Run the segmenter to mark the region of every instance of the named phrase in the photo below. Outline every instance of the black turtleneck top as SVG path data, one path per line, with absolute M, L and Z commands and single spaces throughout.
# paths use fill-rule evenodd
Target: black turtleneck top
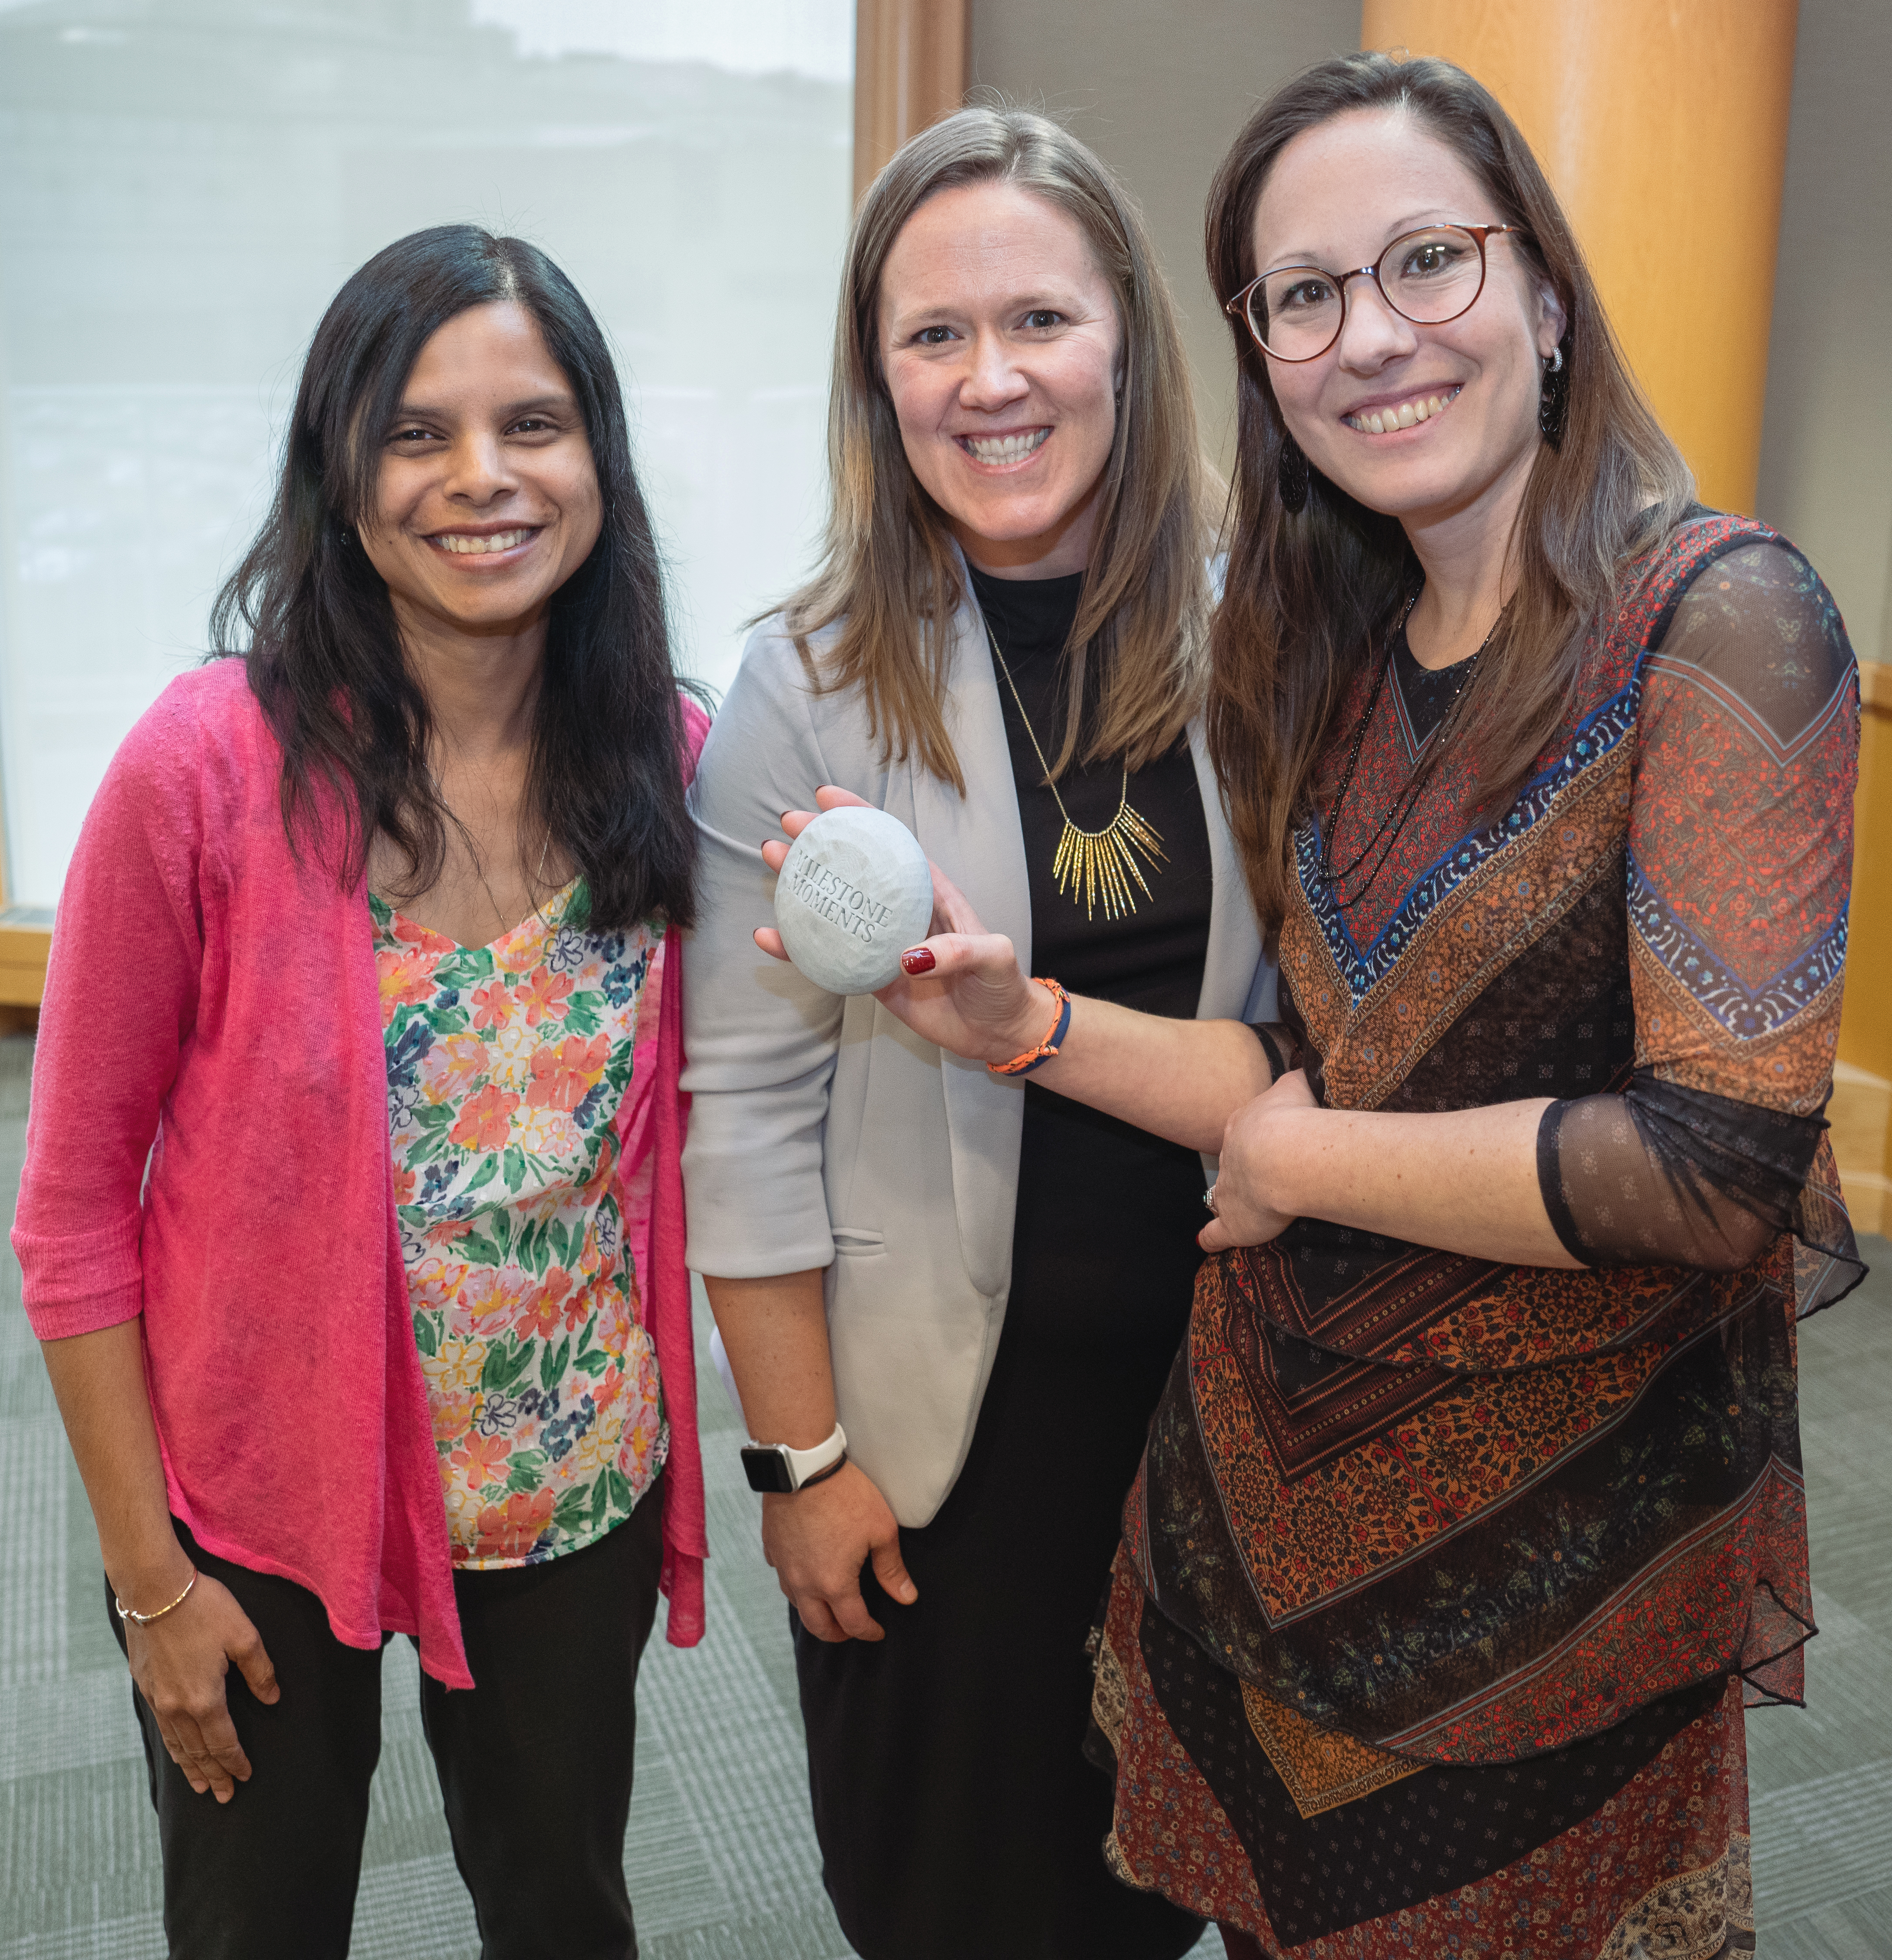
M 1120 1514 L 1155 1407 L 1187 1325 L 1204 1211 L 1200 1158 L 1027 1081 L 1009 1302 L 965 1465 L 932 1521 L 901 1532 L 901 1554 L 921 1593 L 914 1607 L 892 1605 L 865 1572 L 862 1589 L 887 1638 L 876 1647 L 797 1639 L 797 1664 L 827 1883 L 849 1936 L 862 1952 L 932 1957 L 973 1952 L 1085 1954 L 1087 1960 L 1167 1960 L 1195 1945 L 1200 1927 L 1172 1904 L 1118 1885 L 1097 1850 L 1111 1824 L 1111 1787 L 1083 1758 L 1092 1682 L 1084 1645 L 1118 1540 Z M 1063 823 L 1023 718 L 1055 758 L 1066 714 L 1061 657 L 1078 608 L 1081 578 L 1014 582 L 973 574 L 973 584 L 1016 683 L 1024 713 L 996 664 L 1029 874 L 1034 971 L 1084 994 L 1171 1016 L 1193 1017 L 1199 994 L 1212 905 L 1207 835 L 1193 765 L 1186 744 L 1129 778 L 1129 803 L 1159 833 L 1166 860 L 1133 913 L 1112 920 L 1056 891 L 1051 870 Z M 1069 771 L 1058 787 L 1077 825 L 1100 829 L 1115 816 L 1123 784 L 1120 759 Z M 951 1924 L 914 1925 L 910 1899 L 955 1901 Z
M 1109 1478 L 1133 1472 L 1149 1412 L 1186 1322 L 1199 1254 L 1193 1239 L 1205 1217 L 1199 1156 L 1027 1081 L 1011 1295 L 994 1382 L 983 1408 L 974 1456 L 1007 1408 L 1006 1381 L 1019 1367 L 1035 1375 L 1053 1366 L 1088 1376 L 1101 1405 L 1070 1413 L 1119 1440 Z M 1051 870 L 1064 824 L 1058 797 L 1079 829 L 1100 829 L 1114 817 L 1124 790 L 1123 759 L 1072 765 L 1052 791 L 1031 737 L 1055 760 L 1069 711 L 1064 649 L 1078 610 L 1082 577 L 1016 581 L 973 572 L 972 589 L 1004 660 L 994 667 L 1008 736 L 1030 882 L 1033 972 L 1056 978 L 1072 994 L 1100 997 L 1155 1014 L 1193 1018 L 1199 997 L 1213 896 L 1207 832 L 1193 759 L 1186 743 L 1129 778 L 1129 803 L 1160 835 L 1164 862 L 1144 870 L 1150 892 L 1134 889 L 1136 910 L 1113 918 L 1058 890 Z
M 972 589 L 1004 660 L 994 667 L 1009 744 L 1031 888 L 1034 971 L 1057 978 L 1069 991 L 1100 996 L 1153 1013 L 1193 1018 L 1198 1004 L 1212 895 L 1207 834 L 1193 760 L 1186 743 L 1129 778 L 1129 803 L 1160 834 L 1164 861 L 1154 871 L 1140 858 L 1150 893 L 1132 888 L 1136 911 L 1114 919 L 1086 916 L 1081 899 L 1059 894 L 1051 870 L 1064 824 L 1057 798 L 1081 830 L 1101 829 L 1114 817 L 1124 786 L 1122 758 L 1072 765 L 1052 792 L 1031 736 L 1053 762 L 1062 745 L 1069 706 L 1063 653 L 1078 606 L 1083 575 L 1034 581 L 1005 580 L 973 571 Z

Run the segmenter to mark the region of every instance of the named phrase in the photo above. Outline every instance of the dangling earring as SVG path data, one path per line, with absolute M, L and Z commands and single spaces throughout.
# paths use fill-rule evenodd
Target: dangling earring
M 1559 448 L 1567 416 L 1569 382 L 1560 345 L 1543 361 L 1543 377 L 1540 394 L 1538 419 L 1541 434 L 1553 450 Z
M 1310 487 L 1309 464 L 1304 453 L 1291 434 L 1284 434 L 1278 461 L 1278 489 L 1282 506 L 1291 515 L 1298 515 L 1304 510 L 1308 498 Z

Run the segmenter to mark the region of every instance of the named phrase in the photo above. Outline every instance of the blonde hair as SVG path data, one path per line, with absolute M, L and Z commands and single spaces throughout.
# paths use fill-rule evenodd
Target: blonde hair
M 964 109 L 906 143 L 864 194 L 849 240 L 836 326 L 829 419 L 830 504 L 821 564 L 785 606 L 785 624 L 818 690 L 859 689 L 872 731 L 890 760 L 916 753 L 929 772 L 965 792 L 944 708 L 951 619 L 964 594 L 948 528 L 909 466 L 880 357 L 881 275 L 896 238 L 918 207 L 938 191 L 983 183 L 1014 184 L 1066 212 L 1080 227 L 1113 293 L 1124 341 L 1123 396 L 1099 497 L 1094 542 L 1067 656 L 1069 711 L 1051 776 L 1061 775 L 1081 749 L 1087 762 L 1120 753 L 1135 768 L 1174 748 L 1206 685 L 1206 522 L 1188 371 L 1172 301 L 1137 208 L 1096 156 L 1055 123 L 1014 107 Z M 839 622 L 839 632 L 817 660 L 809 637 Z

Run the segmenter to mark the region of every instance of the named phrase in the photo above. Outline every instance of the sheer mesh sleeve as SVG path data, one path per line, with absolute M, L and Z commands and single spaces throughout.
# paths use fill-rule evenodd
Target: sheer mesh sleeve
M 1820 1255 L 1823 1273 L 1803 1311 L 1836 1299 L 1860 1272 L 1819 1115 L 1829 1094 L 1840 1010 L 1859 725 L 1857 668 L 1836 607 L 1820 578 L 1789 546 L 1751 544 L 1710 562 L 1696 578 L 1642 668 L 1626 873 L 1637 1068 L 1628 1091 L 1553 1105 L 1539 1129 L 1539 1179 L 1552 1220 L 1572 1255 L 1594 1265 L 1657 1262 L 1730 1271 L 1757 1257 L 1781 1230 L 1792 1230 Z
M 1567 1250 L 1588 1265 L 1664 1264 L 1734 1271 L 1757 1258 L 1779 1232 L 1794 1228 L 1800 1192 L 1825 1130 L 1825 1123 L 1658 1080 L 1640 1070 L 1626 1092 L 1552 1102 L 1539 1126 L 1540 1182 L 1552 1222 Z
M 1303 1065 L 1301 1058 L 1301 1044 L 1293 1030 L 1283 1022 L 1249 1024 L 1269 1060 L 1273 1080 L 1279 1081 L 1282 1076 Z

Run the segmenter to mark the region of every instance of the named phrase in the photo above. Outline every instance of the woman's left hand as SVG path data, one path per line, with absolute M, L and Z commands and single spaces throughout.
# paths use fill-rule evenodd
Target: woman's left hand
M 1298 1213 L 1279 1208 L 1279 1169 L 1293 1147 L 1294 1132 L 1304 1129 L 1299 1114 L 1319 1107 L 1303 1070 L 1295 1070 L 1283 1076 L 1267 1090 L 1237 1110 L 1228 1121 L 1219 1155 L 1218 1180 L 1214 1188 L 1215 1217 L 1199 1235 L 1198 1243 L 1206 1252 L 1268 1242 L 1284 1231 Z

